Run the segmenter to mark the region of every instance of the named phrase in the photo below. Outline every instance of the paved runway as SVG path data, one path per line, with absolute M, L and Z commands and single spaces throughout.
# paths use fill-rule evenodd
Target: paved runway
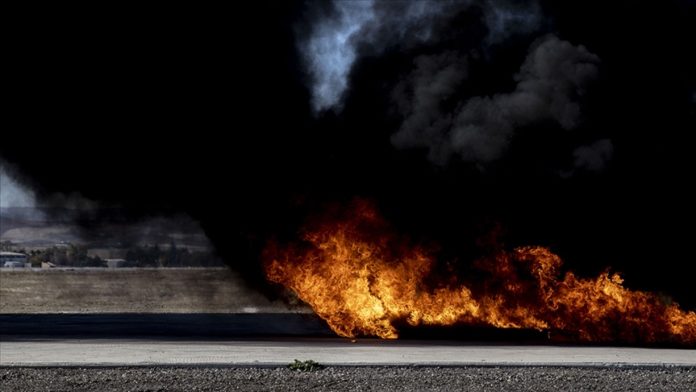
M 262 336 L 336 336 L 317 315 L 309 313 L 246 313 L 224 314 L 188 313 L 45 313 L 43 314 L 0 314 L 0 335 L 10 336 L 17 335 L 40 337 L 55 337 L 70 338 L 75 337 L 96 338 L 171 337 L 219 338 Z
M 311 359 L 327 365 L 441 365 L 446 366 L 489 365 L 562 366 L 629 365 L 647 366 L 658 365 L 696 366 L 696 349 L 565 346 L 551 343 L 537 334 L 522 331 L 459 329 L 448 331 L 432 330 L 422 335 L 404 333 L 406 338 L 401 340 L 359 339 L 355 341 L 335 337 L 322 321 L 311 314 L 4 314 L 0 318 L 0 366 L 120 366 L 143 365 L 213 365 L 217 366 L 286 365 L 295 359 L 306 360 Z
M 96 339 L 14 339 L 0 341 L 0 366 L 117 366 L 150 365 L 267 366 L 287 365 L 295 359 L 306 360 L 311 359 L 327 365 L 429 365 L 448 366 L 487 365 L 552 366 L 603 366 L 612 365 L 655 366 L 696 366 L 696 350 L 676 349 L 544 346 L 484 345 L 463 344 L 458 342 L 438 342 L 359 340 L 353 343 L 349 340 L 328 338 L 259 340 L 170 340 Z

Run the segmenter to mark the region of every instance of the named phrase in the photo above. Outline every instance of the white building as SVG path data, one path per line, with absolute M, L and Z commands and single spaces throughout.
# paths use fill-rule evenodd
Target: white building
M 20 268 L 31 267 L 31 264 L 27 262 L 27 255 L 22 253 L 12 252 L 0 252 L 0 267 L 11 268 Z

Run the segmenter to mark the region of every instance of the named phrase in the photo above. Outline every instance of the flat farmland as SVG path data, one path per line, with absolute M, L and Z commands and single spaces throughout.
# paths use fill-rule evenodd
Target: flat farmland
M 228 268 L 136 268 L 118 269 L 0 269 L 0 313 L 157 313 L 227 313 L 288 312 L 288 308 L 283 303 L 273 302 L 254 290 L 244 285 L 240 277 Z

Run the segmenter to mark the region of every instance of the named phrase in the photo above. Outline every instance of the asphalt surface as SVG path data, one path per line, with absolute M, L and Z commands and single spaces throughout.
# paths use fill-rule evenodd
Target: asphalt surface
M 208 365 L 273 366 L 284 365 L 295 359 L 312 359 L 328 365 L 432 365 L 461 366 L 493 364 L 498 365 L 548 366 L 561 365 L 667 365 L 696 366 L 696 349 L 658 348 L 566 346 L 551 343 L 534 335 L 525 340 L 522 332 L 511 331 L 499 336 L 500 330 L 487 330 L 477 336 L 472 329 L 455 330 L 457 339 L 446 340 L 434 330 L 425 339 L 401 339 L 397 340 L 363 339 L 352 340 L 335 337 L 323 321 L 313 314 L 270 313 L 242 314 L 171 314 L 108 313 L 100 314 L 0 314 L 0 366 L 80 366 L 185 365 L 189 364 Z
M 325 365 L 357 365 L 380 366 L 424 365 L 431 366 L 510 365 L 525 366 L 676 366 L 696 366 L 696 350 L 617 347 L 587 347 L 542 345 L 469 344 L 458 342 L 447 342 L 362 339 L 356 341 L 334 338 L 244 340 L 124 339 L 53 339 L 14 337 L 2 337 L 0 344 L 0 366 L 95 366 L 171 365 L 236 366 L 283 366 L 296 359 L 316 361 Z
M 297 391 L 301 390 L 344 391 L 360 390 L 439 391 L 460 390 L 483 391 L 634 390 L 696 391 L 696 349 L 661 348 L 564 346 L 520 332 L 478 331 L 467 329 L 454 330 L 455 340 L 446 340 L 436 331 L 430 331 L 426 340 L 404 339 L 389 341 L 374 339 L 344 339 L 334 337 L 316 316 L 302 314 L 0 314 L 0 391 L 46 391 L 163 391 L 232 390 Z M 296 359 L 317 361 L 325 368 L 309 372 L 290 371 L 287 366 Z
M 292 371 L 285 367 L 269 368 L 173 367 L 61 368 L 11 368 L 0 368 L 0 390 L 5 391 L 181 391 L 314 391 L 451 391 L 456 390 L 479 391 L 696 391 L 696 369 L 679 367 L 457 367 L 452 368 L 432 367 L 332 367 L 310 372 Z
M 44 314 L 0 314 L 0 335 L 11 336 L 15 335 L 71 338 L 72 337 L 102 337 L 106 338 L 123 337 L 214 337 L 292 336 L 335 336 L 322 319 L 310 313 L 122 313 L 48 313 Z

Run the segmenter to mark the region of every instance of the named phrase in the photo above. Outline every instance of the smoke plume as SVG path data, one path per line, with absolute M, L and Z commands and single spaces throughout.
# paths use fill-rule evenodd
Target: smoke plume
M 397 101 L 404 119 L 400 128 L 392 140 L 397 147 L 427 147 L 430 159 L 437 163 L 446 163 L 454 153 L 469 161 L 488 163 L 499 159 L 506 149 L 517 129 L 547 120 L 555 121 L 564 130 L 574 129 L 581 119 L 580 99 L 585 92 L 585 87 L 597 75 L 599 58 L 582 46 L 575 46 L 550 34 L 534 43 L 514 79 L 517 84 L 513 92 L 484 96 L 474 96 L 458 104 L 452 112 L 446 112 L 443 106 L 453 95 L 464 76 L 461 71 L 457 73 L 450 71 L 455 69 L 464 70 L 464 61 L 456 56 L 440 57 L 423 57 L 416 59 L 414 70 L 398 89 L 405 92 Z
M 575 165 L 577 168 L 589 171 L 599 171 L 603 170 L 611 158 L 613 151 L 613 145 L 610 139 L 602 139 L 588 145 L 584 145 L 579 147 L 574 151 Z
M 353 65 L 361 55 L 379 55 L 389 48 L 409 49 L 415 45 L 436 41 L 441 38 L 436 30 L 445 26 L 463 12 L 474 8 L 480 14 L 487 30 L 486 43 L 493 44 L 501 42 L 511 35 L 534 31 L 540 23 L 540 10 L 537 1 L 522 5 L 508 0 L 494 0 L 476 1 L 468 0 L 435 2 L 417 1 L 392 1 L 376 0 L 342 1 L 332 1 L 329 9 L 322 4 L 315 4 L 308 12 L 310 29 L 307 35 L 300 34 L 298 46 L 302 54 L 309 77 L 313 108 L 315 112 L 331 109 L 341 109 L 343 95 L 349 87 L 349 76 Z
M 554 124 L 561 131 L 575 130 L 582 121 L 582 100 L 590 83 L 598 76 L 600 59 L 582 45 L 577 45 L 548 33 L 532 41 L 525 58 L 515 74 L 510 76 L 515 85 L 511 89 L 474 94 L 467 91 L 466 82 L 480 76 L 469 71 L 471 60 L 485 62 L 491 51 L 515 37 L 528 37 L 543 32 L 544 15 L 538 2 L 521 3 L 504 0 L 427 2 L 399 2 L 374 0 L 351 2 L 335 1 L 329 9 L 315 7 L 310 9 L 309 32 L 304 36 L 299 34 L 299 49 L 305 61 L 315 113 L 331 109 L 341 111 L 344 97 L 351 88 L 350 76 L 353 65 L 361 58 L 381 56 L 390 50 L 413 54 L 412 67 L 392 89 L 391 94 L 400 124 L 391 137 L 396 148 L 424 148 L 432 162 L 443 166 L 456 156 L 465 161 L 485 165 L 500 159 L 519 130 L 539 124 Z M 573 156 L 576 168 L 598 171 L 611 157 L 612 148 L 606 148 L 608 141 L 598 141 L 599 150 L 589 146 L 578 147 Z M 447 26 L 461 24 L 461 16 L 466 14 L 466 34 L 453 35 Z M 598 151 L 592 158 L 588 155 L 590 150 Z
M 35 193 L 18 182 L 15 178 L 11 176 L 4 162 L 0 160 L 0 208 L 23 207 L 35 207 L 36 203 L 36 197 Z

